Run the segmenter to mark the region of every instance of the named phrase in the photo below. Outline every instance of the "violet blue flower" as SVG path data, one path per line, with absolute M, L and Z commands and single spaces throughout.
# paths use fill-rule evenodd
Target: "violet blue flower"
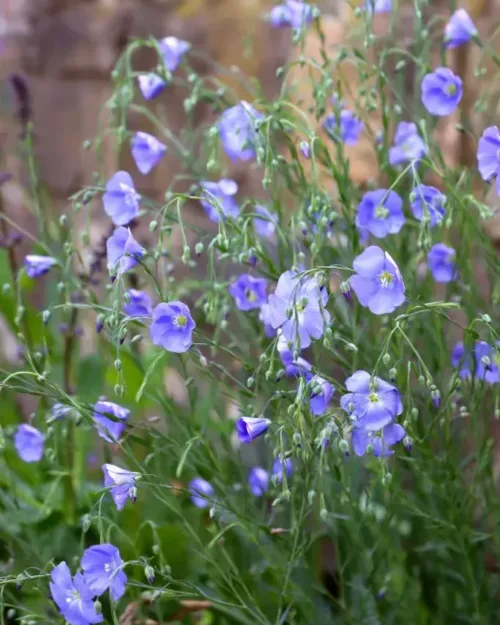
M 248 274 L 243 274 L 238 277 L 236 281 L 229 286 L 228 291 L 233 297 L 239 310 L 246 311 L 259 308 L 268 301 L 266 292 L 267 286 L 267 280 L 263 278 L 256 278 Z
M 241 102 L 223 112 L 218 121 L 217 126 L 222 145 L 227 155 L 233 162 L 238 160 L 247 161 L 255 158 L 256 154 L 255 150 L 258 140 L 258 134 L 256 128 L 256 122 L 262 119 L 263 115 L 254 108 L 246 101 Z
M 296 377 L 303 376 L 309 379 L 313 376 L 310 372 L 313 366 L 307 361 L 301 357 L 294 358 L 293 352 L 284 336 L 280 333 L 277 344 L 277 349 L 281 360 L 284 366 L 287 377 Z
M 474 350 L 474 357 L 476 365 L 476 377 L 490 384 L 497 384 L 500 380 L 500 372 L 499 368 L 500 358 L 500 352 L 498 348 L 500 345 L 500 340 L 495 348 L 483 341 L 477 341 Z
M 388 156 L 390 165 L 395 166 L 407 162 L 416 161 L 420 160 L 427 152 L 427 148 L 424 141 L 418 133 L 416 123 L 401 121 L 398 124 L 394 138 L 394 144 L 389 150 Z
M 191 500 L 193 504 L 199 508 L 206 508 L 212 504 L 209 499 L 213 498 L 215 492 L 213 486 L 207 481 L 202 478 L 198 477 L 192 480 L 189 485 L 189 490 L 191 493 Z
M 365 0 L 365 9 L 368 14 L 379 14 L 388 13 L 392 11 L 392 0 Z
M 444 36 L 444 43 L 447 48 L 455 48 L 470 41 L 478 32 L 471 18 L 465 9 L 461 8 L 453 13 L 445 27 Z
M 167 84 L 160 76 L 152 72 L 148 73 L 139 75 L 138 78 L 139 87 L 143 96 L 147 100 L 151 100 L 155 98 L 166 88 Z
M 90 589 L 95 595 L 100 596 L 109 588 L 113 601 L 116 601 L 124 595 L 127 577 L 122 568 L 124 563 L 117 548 L 108 542 L 100 545 L 92 546 L 84 551 L 81 561 L 85 581 Z
M 110 492 L 118 511 L 122 510 L 125 504 L 129 498 L 134 504 L 136 500 L 136 480 L 140 477 L 139 473 L 126 470 L 112 464 L 103 464 L 102 468 L 104 475 L 104 483 L 105 487 L 110 487 Z
M 36 278 L 41 276 L 49 272 L 49 270 L 58 262 L 53 258 L 48 256 L 34 255 L 27 255 L 25 258 L 25 270 L 28 277 L 32 278 Z
M 257 497 L 262 497 L 268 489 L 269 483 L 269 472 L 260 466 L 256 466 L 251 469 L 249 473 L 248 480 L 250 492 Z
M 270 338 L 274 337 L 276 334 L 276 330 L 272 326 L 271 322 L 271 318 L 270 305 L 266 302 L 261 305 L 259 313 L 259 319 L 262 323 L 264 327 L 264 332 L 267 337 Z
M 228 217 L 235 219 L 239 215 L 240 211 L 239 207 L 234 198 L 238 190 L 238 186 L 236 182 L 230 179 L 224 178 L 217 182 L 205 181 L 201 182 L 202 191 L 200 197 L 200 202 L 209 217 L 212 221 L 217 222 L 224 220 Z
M 129 410 L 113 402 L 102 399 L 96 402 L 94 406 L 93 418 L 99 436 L 108 442 L 115 442 L 119 440 L 126 426 L 126 423 L 130 415 Z M 109 418 L 110 416 L 114 419 Z
M 196 326 L 189 309 L 187 305 L 179 301 L 173 301 L 171 302 L 158 304 L 153 310 L 152 315 L 152 323 L 150 327 L 150 334 L 153 344 L 161 347 L 168 351 L 176 353 L 183 353 L 189 350 L 192 344 L 192 333 Z
M 403 406 L 400 393 L 396 387 L 378 377 L 373 377 L 366 371 L 358 370 L 346 380 L 346 387 L 349 392 L 341 398 L 341 406 L 351 417 L 354 421 L 356 428 L 362 428 L 369 431 L 376 431 L 393 422 L 395 417 L 401 414 L 403 410 Z
M 47 419 L 47 422 L 52 422 L 61 420 L 69 416 L 72 412 L 72 408 L 63 404 L 59 402 L 55 402 L 53 406 Z
M 310 159 L 311 155 L 311 151 L 310 144 L 306 141 L 301 141 L 299 145 L 299 149 L 302 155 L 308 160 Z
M 140 131 L 136 132 L 131 142 L 131 153 L 137 167 L 142 174 L 147 175 L 158 163 L 167 151 L 167 147 L 155 137 L 145 132 Z
M 411 202 L 410 206 L 414 217 L 420 222 L 424 215 L 429 216 L 431 228 L 442 223 L 445 213 L 446 196 L 433 186 L 428 186 L 423 184 L 419 184 L 414 187 L 412 194 L 410 198 Z
M 283 473 L 285 473 L 286 477 L 289 478 L 291 477 L 293 470 L 293 464 L 291 458 L 283 459 L 279 457 L 274 460 L 272 467 L 272 476 L 278 484 L 281 484 L 283 480 Z
M 400 231 L 405 222 L 405 217 L 402 208 L 403 202 L 400 196 L 394 191 L 385 189 L 378 189 L 373 191 L 369 191 L 364 194 L 357 208 L 356 224 L 358 228 L 365 229 L 369 231 L 372 235 L 378 238 L 383 238 L 389 234 L 395 234 Z
M 462 80 L 448 68 L 442 67 L 438 67 L 435 71 L 424 76 L 421 85 L 421 96 L 422 102 L 425 108 L 431 115 L 442 116 L 446 116 L 452 113 L 457 107 L 462 98 L 463 93 Z
M 21 424 L 17 429 L 14 438 L 14 445 L 19 456 L 24 462 L 31 463 L 38 462 L 42 459 L 44 450 L 45 437 L 39 430 L 32 426 L 27 424 Z
M 126 292 L 129 297 L 129 304 L 124 304 L 123 309 L 126 314 L 131 317 L 150 317 L 152 312 L 152 301 L 151 296 L 147 292 L 134 289 L 131 289 Z
M 160 41 L 159 44 L 160 51 L 163 57 L 165 66 L 169 72 L 173 72 L 178 68 L 182 61 L 184 56 L 191 46 L 192 45 L 188 42 L 172 36 L 167 36 Z
M 325 329 L 330 323 L 330 315 L 325 308 L 328 298 L 326 288 L 320 288 L 315 277 L 301 277 L 294 271 L 287 271 L 280 276 L 275 292 L 269 296 L 269 301 L 271 313 L 271 323 L 274 329 L 280 328 L 285 339 L 291 342 L 299 349 L 305 349 L 311 344 L 311 340 L 321 338 Z
M 51 595 L 63 618 L 71 625 L 85 625 L 101 623 L 103 620 L 103 614 L 97 614 L 93 599 L 95 593 L 90 590 L 83 576 L 78 572 L 72 580 L 71 574 L 66 562 L 62 561 L 51 572 L 51 580 L 49 584 Z
M 269 211 L 266 206 L 257 204 L 254 210 L 256 214 L 254 221 L 255 230 L 259 236 L 270 238 L 274 235 L 278 221 L 278 216 Z
M 360 133 L 361 133 L 364 128 L 364 124 L 357 118 L 353 112 L 347 109 L 342 109 L 337 115 L 334 113 L 329 114 L 323 123 L 323 126 L 328 135 L 334 140 L 339 140 L 347 145 L 354 145 L 358 143 Z M 338 128 L 338 117 L 340 122 L 340 131 Z
M 463 379 L 469 378 L 472 376 L 471 369 L 472 369 L 471 354 L 469 350 L 465 350 L 463 342 L 459 342 L 453 347 L 451 355 L 451 362 L 452 366 L 459 369 L 459 377 Z
M 350 285 L 356 294 L 361 305 L 368 308 L 373 313 L 379 315 L 390 313 L 405 302 L 405 286 L 402 277 L 396 264 L 390 255 L 376 246 L 370 246 L 353 261 L 353 267 L 356 272 L 350 279 Z
M 456 253 L 454 249 L 442 243 L 437 243 L 431 247 L 426 258 L 433 277 L 436 282 L 445 283 L 453 281 L 457 276 L 456 264 L 455 263 Z
M 130 223 L 139 214 L 139 204 L 141 197 L 136 191 L 131 177 L 126 171 L 119 171 L 110 178 L 106 184 L 106 191 L 102 198 L 104 210 L 116 226 L 124 226 Z
M 334 386 L 326 380 L 315 374 L 309 381 L 308 384 L 311 390 L 309 405 L 311 413 L 316 416 L 322 415 L 327 411 L 329 403 L 335 391 Z
M 283 27 L 290 27 L 297 31 L 307 25 L 313 20 L 312 5 L 301 0 L 286 0 L 273 8 L 270 13 L 270 21 L 272 26 L 276 28 Z
M 239 441 L 243 443 L 248 444 L 266 432 L 271 422 L 270 420 L 263 417 L 241 417 L 236 421 L 235 426 Z
M 484 181 L 488 182 L 496 177 L 496 187 L 497 195 L 500 195 L 500 132 L 497 126 L 492 126 L 485 129 L 479 141 L 477 154 L 478 164 L 478 168 L 481 176 Z
M 352 431 L 352 443 L 354 451 L 357 456 L 363 456 L 366 452 L 369 444 L 373 449 L 373 455 L 377 457 L 393 455 L 394 451 L 390 448 L 404 439 L 406 432 L 404 427 L 396 423 L 390 423 L 384 427 L 378 432 L 370 431 L 361 427 L 354 427 Z
M 108 239 L 106 243 L 107 253 L 107 266 L 111 275 L 121 275 L 134 268 L 147 252 L 135 239 L 129 229 L 124 227 L 120 227 L 115 229 L 113 233 Z

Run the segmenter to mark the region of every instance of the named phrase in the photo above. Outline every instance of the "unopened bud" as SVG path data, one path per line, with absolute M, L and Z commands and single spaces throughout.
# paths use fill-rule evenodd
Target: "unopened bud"
M 144 570 L 145 576 L 147 580 L 150 584 L 153 584 L 155 579 L 155 575 L 154 570 L 150 565 L 147 565 Z
M 391 361 L 391 357 L 389 353 L 385 353 L 382 358 L 383 364 L 387 366 L 390 362 Z
M 325 508 L 321 508 L 320 513 L 320 517 L 323 522 L 326 522 L 328 518 L 328 512 Z
M 94 609 L 97 615 L 98 613 L 98 615 L 102 614 L 102 605 L 99 599 L 95 599 L 94 604 Z
M 149 230 L 150 232 L 154 232 L 157 229 L 158 223 L 156 220 L 154 220 L 150 222 L 149 226 Z
M 91 519 L 89 515 L 87 514 L 83 516 L 82 521 L 82 529 L 84 533 L 87 533 L 89 531 L 91 524 Z
M 199 256 L 203 253 L 204 249 L 204 245 L 202 242 L 198 242 L 195 246 L 195 252 L 197 256 Z
M 293 442 L 298 446 L 300 446 L 302 442 L 302 438 L 299 432 L 294 432 L 293 437 Z
M 345 439 L 341 439 L 338 444 L 339 449 L 342 453 L 347 454 L 349 451 L 349 444 Z
M 116 359 L 114 362 L 114 366 L 117 371 L 121 371 L 122 369 L 122 362 L 120 359 Z
M 312 490 L 308 492 L 308 502 L 311 507 L 316 496 L 316 492 L 313 490 Z
M 51 317 L 51 313 L 50 310 L 44 310 L 42 314 L 42 318 L 44 325 L 47 325 L 49 322 Z

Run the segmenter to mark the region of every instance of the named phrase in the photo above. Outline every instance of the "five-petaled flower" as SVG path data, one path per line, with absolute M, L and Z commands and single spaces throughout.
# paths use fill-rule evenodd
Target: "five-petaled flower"
M 369 191 L 364 194 L 357 208 L 356 224 L 358 228 L 369 231 L 374 237 L 383 238 L 389 234 L 395 234 L 400 231 L 405 222 L 405 218 L 402 208 L 403 202 L 400 196 L 394 191 L 385 189 L 378 189 L 373 191 Z
M 308 388 L 310 389 L 309 406 L 311 413 L 316 416 L 322 415 L 327 411 L 329 403 L 335 391 L 334 386 L 329 382 L 318 375 L 313 375 L 308 382 Z
M 254 224 L 256 232 L 260 236 L 269 238 L 273 236 L 278 222 L 278 216 L 275 214 L 270 212 L 266 206 L 257 204 L 254 210 L 256 214 L 254 218 Z
M 412 194 L 410 198 L 411 202 L 410 206 L 413 214 L 416 219 L 420 221 L 426 216 L 430 223 L 431 227 L 440 225 L 445 215 L 445 210 L 446 196 L 440 192 L 436 187 L 419 184 L 414 187 Z
M 134 134 L 131 143 L 131 153 L 138 169 L 142 174 L 147 175 L 158 163 L 167 151 L 167 147 L 155 137 L 145 132 L 139 131 Z
M 134 504 L 136 500 L 136 482 L 140 475 L 139 473 L 126 470 L 112 464 L 103 464 L 102 468 L 104 475 L 104 486 L 110 488 L 110 492 L 118 510 L 122 510 L 125 504 L 129 498 Z
M 222 145 L 229 158 L 233 161 L 247 161 L 255 158 L 258 139 L 258 133 L 256 129 L 256 123 L 264 117 L 260 113 L 246 101 L 241 101 L 236 105 L 225 110 L 220 117 L 218 121 L 217 126 Z
M 273 27 L 277 28 L 282 27 L 290 27 L 295 30 L 299 30 L 309 24 L 313 18 L 312 5 L 302 0 L 284 0 L 283 3 L 272 8 L 270 15 L 270 21 Z
M 210 501 L 213 497 L 215 493 L 213 486 L 206 480 L 200 477 L 196 477 L 189 483 L 189 490 L 191 493 L 191 500 L 193 504 L 199 508 L 206 508 L 210 505 Z
M 421 96 L 422 102 L 425 108 L 430 114 L 438 116 L 446 116 L 452 113 L 457 107 L 462 98 L 463 92 L 462 81 L 460 77 L 456 75 L 448 68 L 442 67 L 437 67 L 435 71 L 424 76 L 421 85 Z
M 51 572 L 51 580 L 49 584 L 51 595 L 63 618 L 71 625 L 84 625 L 95 624 L 103 622 L 103 615 L 97 613 L 93 599 L 95 593 L 89 587 L 82 574 L 78 573 L 72 578 L 67 563 L 63 561 L 56 566 Z
M 123 309 L 128 316 L 136 318 L 136 317 L 149 318 L 152 312 L 152 300 L 150 294 L 144 291 L 133 289 L 131 289 L 126 292 L 129 299 L 128 303 L 124 304 Z
M 215 222 L 224 221 L 227 217 L 236 218 L 240 214 L 240 209 L 234 197 L 238 190 L 238 186 L 236 182 L 230 179 L 224 178 L 216 182 L 206 181 L 202 181 L 200 185 L 202 189 L 200 196 L 200 202 L 210 219 Z
M 145 249 L 137 242 L 128 228 L 120 227 L 115 229 L 113 233 L 108 239 L 106 243 L 107 255 L 107 263 L 108 269 L 111 275 L 121 275 L 135 267 L 138 263 L 147 253 Z
M 113 402 L 102 399 L 94 404 L 93 419 L 97 429 L 99 436 L 108 442 L 115 442 L 119 440 L 126 426 L 126 423 L 130 415 L 129 410 Z
M 282 483 L 284 474 L 288 478 L 290 478 L 292 474 L 293 470 L 293 464 L 291 459 L 289 458 L 284 459 L 278 456 L 273 462 L 271 474 L 278 484 Z
M 424 141 L 418 133 L 416 124 L 411 122 L 400 121 L 397 126 L 394 138 L 394 144 L 389 150 L 388 156 L 390 164 L 394 166 L 407 162 L 415 161 L 419 161 L 428 151 Z
M 266 292 L 267 286 L 267 280 L 263 278 L 258 278 L 254 277 L 249 274 L 242 274 L 228 288 L 229 292 L 233 297 L 239 310 L 246 311 L 259 308 L 268 301 Z
M 268 489 L 269 483 L 269 472 L 262 467 L 256 466 L 251 469 L 249 473 L 248 480 L 250 492 L 254 495 L 258 497 L 262 497 Z
M 152 72 L 148 73 L 139 75 L 138 78 L 139 87 L 143 96 L 147 100 L 151 100 L 158 96 L 162 91 L 166 88 L 167 84 L 160 76 Z
M 473 378 L 473 374 L 478 379 L 483 380 L 489 384 L 495 384 L 500 382 L 500 340 L 495 347 L 483 341 L 476 341 L 474 348 L 472 352 L 464 347 L 462 342 L 456 344 L 452 351 L 451 358 L 451 362 L 453 366 L 459 369 L 459 376 L 463 379 Z
M 457 276 L 457 272 L 455 260 L 456 256 L 456 252 L 453 248 L 449 247 L 442 243 L 437 243 L 430 248 L 427 257 L 428 265 L 431 271 L 433 277 L 436 282 L 445 283 L 453 281 Z
M 31 278 L 36 278 L 41 276 L 49 272 L 50 270 L 57 262 L 55 259 L 49 256 L 35 255 L 27 255 L 25 258 L 25 270 L 27 275 Z
M 119 171 L 110 178 L 106 184 L 105 191 L 102 199 L 105 212 L 116 226 L 126 226 L 138 215 L 141 196 L 137 193 L 131 176 L 126 171 Z
M 455 11 L 449 20 L 445 27 L 444 36 L 444 43 L 447 48 L 455 48 L 470 41 L 478 32 L 471 18 L 465 9 L 462 8 Z
M 358 370 L 346 380 L 345 385 L 349 392 L 341 398 L 341 406 L 350 416 L 355 427 L 364 429 L 368 431 L 376 431 L 393 422 L 395 417 L 401 414 L 403 410 L 403 406 L 400 393 L 396 387 L 376 376 L 372 376 L 366 371 Z
M 235 426 L 238 438 L 242 443 L 248 444 L 266 432 L 271 422 L 269 419 L 262 417 L 240 417 L 236 422 Z
M 328 298 L 327 290 L 319 286 L 315 277 L 301 277 L 294 271 L 290 270 L 280 276 L 275 292 L 269 298 L 271 323 L 274 329 L 280 328 L 284 339 L 291 342 L 299 349 L 305 349 L 311 344 L 311 340 L 321 338 L 325 329 L 330 323 L 330 315 L 325 308 Z
M 393 455 L 394 451 L 390 448 L 401 441 L 406 436 L 406 431 L 402 425 L 395 423 L 390 423 L 377 432 L 366 429 L 362 427 L 354 427 L 352 431 L 352 443 L 354 451 L 357 456 L 362 456 L 367 452 L 369 444 L 371 446 L 373 455 L 377 457 Z
M 187 305 L 179 301 L 173 301 L 171 302 L 158 304 L 153 310 L 152 315 L 152 323 L 150 327 L 150 333 L 153 344 L 161 347 L 170 352 L 181 353 L 188 351 L 192 344 L 192 333 L 196 326 L 189 309 Z
M 38 462 L 42 459 L 44 451 L 45 437 L 38 429 L 28 424 L 21 424 L 17 429 L 14 436 L 14 445 L 19 456 L 24 462 L 31 463 Z
M 405 286 L 402 277 L 396 264 L 390 255 L 376 246 L 370 246 L 353 261 L 353 267 L 356 273 L 350 278 L 350 285 L 356 294 L 361 305 L 368 308 L 373 313 L 378 315 L 390 313 L 405 302 Z
M 329 114 L 322 124 L 328 135 L 335 140 L 339 140 L 347 145 L 353 145 L 357 144 L 360 135 L 364 128 L 364 124 L 356 116 L 353 112 L 347 109 L 343 109 L 335 113 Z
M 95 595 L 100 596 L 108 589 L 110 589 L 111 597 L 115 602 L 122 597 L 125 592 L 127 577 L 123 570 L 123 561 L 117 548 L 113 545 L 108 543 L 88 547 L 83 554 L 81 564 L 84 574 L 84 578 L 89 588 Z
M 496 177 L 496 192 L 500 197 L 500 132 L 497 126 L 492 126 L 485 129 L 479 141 L 477 155 L 478 163 L 478 167 L 481 177 L 488 182 Z
M 160 51 L 162 55 L 166 69 L 170 72 L 174 72 L 180 65 L 185 55 L 191 47 L 190 43 L 172 36 L 167 36 L 160 41 L 159 44 Z

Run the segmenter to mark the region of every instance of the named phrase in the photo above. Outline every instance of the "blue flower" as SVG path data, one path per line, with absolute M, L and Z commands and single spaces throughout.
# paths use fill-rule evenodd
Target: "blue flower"
M 308 160 L 310 159 L 311 155 L 311 151 L 310 144 L 306 141 L 301 141 L 299 145 L 299 149 L 302 155 Z
M 130 415 L 129 410 L 113 402 L 105 400 L 100 400 L 94 404 L 93 419 L 97 429 L 99 436 L 108 442 L 115 442 L 119 440 L 126 426 L 126 423 Z M 114 419 L 109 419 L 110 415 Z
M 461 379 L 466 379 L 472 376 L 471 371 L 472 364 L 471 359 L 471 355 L 469 350 L 466 351 L 462 342 L 459 342 L 453 347 L 451 355 L 451 362 L 452 366 L 459 369 L 459 375 Z
M 346 380 L 346 387 L 349 392 L 341 398 L 341 406 L 350 416 L 354 421 L 354 427 L 372 431 L 376 431 L 393 422 L 395 417 L 401 414 L 403 410 L 403 406 L 400 393 L 396 387 L 378 377 L 373 377 L 366 371 L 358 370 Z
M 124 226 L 130 223 L 139 214 L 139 204 L 141 197 L 136 191 L 131 177 L 126 171 L 119 171 L 110 178 L 106 185 L 106 190 L 102 199 L 105 212 L 116 226 Z
M 136 132 L 131 142 L 131 153 L 137 167 L 142 174 L 147 175 L 158 163 L 167 151 L 167 147 L 152 135 L 145 132 L 140 131 Z
M 228 216 L 234 219 L 239 215 L 240 211 L 239 207 L 234 198 L 238 190 L 238 185 L 233 180 L 224 178 L 216 182 L 205 181 L 200 183 L 202 189 L 200 202 L 211 220 L 215 222 L 224 221 Z
M 258 235 L 266 238 L 272 237 L 275 232 L 278 221 L 278 216 L 272 213 L 263 205 L 256 204 L 254 211 L 258 216 L 254 216 L 254 223 L 255 229 Z
M 169 36 L 162 39 L 159 43 L 159 47 L 164 60 L 165 67 L 169 72 L 173 72 L 178 68 L 182 61 L 184 56 L 191 46 L 192 45 L 188 42 L 172 36 Z
M 392 0 L 365 0 L 365 9 L 367 13 L 372 14 L 372 13 L 377 14 L 388 13 L 392 11 Z
M 255 150 L 258 139 L 258 135 L 256 129 L 256 122 L 262 119 L 263 115 L 256 110 L 247 101 L 241 101 L 240 103 L 224 111 L 220 117 L 217 126 L 222 145 L 229 158 L 233 161 L 239 160 L 243 161 L 247 161 L 255 158 L 256 154 Z
M 379 315 L 393 312 L 396 308 L 405 302 L 405 287 L 402 277 L 396 264 L 389 254 L 376 246 L 370 246 L 353 261 L 353 267 L 356 272 L 350 279 L 350 285 L 356 294 L 361 305 L 368 308 L 373 313 Z
M 485 129 L 479 141 L 477 154 L 478 164 L 478 168 L 482 179 L 488 182 L 496 177 L 496 190 L 498 195 L 500 195 L 500 132 L 497 126 L 492 126 Z
M 162 91 L 166 88 L 167 84 L 161 77 L 154 73 L 150 72 L 150 73 L 138 75 L 138 79 L 139 87 L 143 96 L 147 100 L 151 100 L 158 96 Z
M 269 298 L 271 317 L 271 323 L 274 329 L 281 328 L 282 334 L 286 340 L 292 342 L 298 349 L 305 349 L 311 344 L 311 340 L 321 338 L 325 329 L 330 323 L 330 315 L 325 308 L 328 298 L 326 289 L 320 288 L 315 278 L 302 278 L 294 271 L 287 271 L 280 276 L 275 292 Z
M 271 320 L 271 314 L 269 302 L 265 302 L 260 308 L 259 315 L 259 319 L 262 323 L 264 327 L 264 332 L 267 337 L 271 338 L 276 335 L 276 330 L 272 327 Z
M 238 438 L 242 443 L 248 444 L 266 432 L 271 422 L 270 420 L 262 417 L 242 417 L 237 420 L 235 425 Z
M 104 544 L 93 546 L 85 550 L 82 557 L 81 564 L 84 574 L 85 581 L 90 589 L 95 595 L 100 596 L 109 588 L 113 601 L 116 601 L 122 597 L 125 592 L 125 586 L 127 582 L 127 577 L 122 568 L 124 563 L 117 548 L 108 542 Z
M 14 445 L 19 456 L 24 462 L 31 463 L 38 462 L 42 459 L 44 450 L 45 438 L 43 434 L 39 430 L 32 426 L 27 424 L 23 424 L 18 427 L 14 436 Z
M 500 362 L 499 341 L 495 347 L 483 341 L 477 341 L 472 353 L 465 349 L 462 342 L 456 344 L 452 350 L 451 361 L 452 365 L 459 369 L 459 376 L 463 379 L 473 378 L 472 368 L 475 367 L 475 377 L 489 384 L 497 384 L 500 380 L 500 371 L 499 366 Z
M 478 31 L 469 15 L 465 9 L 459 9 L 453 13 L 445 27 L 444 36 L 444 43 L 447 48 L 455 48 L 470 41 L 475 35 L 476 37 Z
M 259 308 L 268 301 L 266 292 L 267 286 L 267 280 L 263 278 L 256 278 L 248 274 L 241 274 L 234 283 L 229 286 L 228 290 L 233 297 L 239 310 L 246 311 Z
M 47 423 L 64 419 L 71 414 L 72 408 L 63 404 L 59 402 L 55 402 L 53 406 L 47 419 Z
M 312 367 L 310 363 L 300 356 L 295 358 L 291 349 L 290 348 L 289 343 L 280 332 L 277 345 L 277 349 L 281 360 L 285 368 L 285 374 L 289 377 L 296 377 L 303 376 L 309 379 L 312 377 L 311 371 Z
M 356 224 L 358 228 L 367 230 L 373 235 L 378 238 L 383 238 L 389 234 L 394 234 L 400 231 L 405 222 L 405 218 L 402 208 L 403 202 L 400 196 L 394 191 L 385 189 L 378 189 L 364 194 L 357 208 Z
M 352 442 L 354 451 L 357 456 L 363 456 L 366 452 L 369 444 L 373 449 L 372 454 L 377 457 L 393 455 L 394 451 L 390 447 L 402 441 L 406 434 L 404 427 L 396 423 L 390 423 L 384 427 L 378 432 L 371 431 L 360 427 L 354 427 L 352 431 Z
M 268 489 L 269 483 L 269 472 L 260 466 L 256 466 L 251 469 L 249 473 L 248 480 L 250 492 L 257 497 L 262 497 Z
M 173 301 L 171 302 L 158 304 L 154 309 L 152 315 L 153 320 L 150 329 L 150 333 L 153 344 L 161 347 L 168 351 L 176 353 L 182 353 L 188 351 L 192 344 L 192 333 L 196 326 L 189 309 L 187 305 L 179 301 Z
M 427 152 L 427 148 L 424 141 L 418 133 L 416 124 L 402 121 L 398 123 L 394 139 L 394 145 L 389 150 L 389 163 L 394 166 L 407 162 L 416 161 L 420 160 Z
M 454 249 L 449 247 L 442 243 L 434 244 L 429 251 L 427 257 L 428 264 L 434 279 L 436 282 L 445 283 L 450 282 L 457 278 L 457 273 L 455 261 L 456 253 Z
M 83 576 L 78 572 L 72 580 L 71 574 L 66 562 L 61 562 L 51 571 L 51 580 L 49 584 L 52 597 L 62 616 L 70 625 L 85 625 L 101 623 L 103 620 L 103 614 L 97 614 L 93 599 L 95 595 L 89 588 Z
M 104 486 L 110 488 L 110 492 L 118 511 L 122 510 L 127 500 L 131 499 L 134 504 L 136 500 L 136 480 L 140 477 L 139 473 L 126 470 L 112 464 L 103 464 L 102 468 L 104 475 Z
M 424 215 L 429 216 L 431 228 L 442 223 L 445 213 L 446 196 L 441 193 L 437 188 L 423 184 L 419 184 L 414 187 L 411 197 L 411 209 L 414 216 L 420 222 Z
M 152 310 L 152 300 L 150 295 L 147 292 L 131 289 L 126 292 L 130 300 L 128 304 L 124 304 L 123 309 L 126 314 L 131 317 L 139 317 L 146 318 L 151 316 Z
M 291 458 L 283 459 L 279 457 L 274 460 L 272 467 L 272 476 L 277 482 L 277 483 L 281 484 L 283 480 L 283 474 L 285 474 L 287 478 L 291 477 L 293 470 L 293 464 Z
M 189 485 L 189 490 L 192 494 L 191 499 L 192 503 L 199 508 L 206 508 L 211 504 L 210 499 L 213 498 L 215 492 L 213 486 L 207 481 L 202 478 L 198 477 L 192 480 Z
M 53 258 L 48 256 L 32 255 L 27 255 L 25 258 L 25 270 L 27 275 L 31 278 L 36 278 L 41 276 L 49 272 L 49 270 L 58 262 Z
M 137 265 L 137 264 L 147 252 L 135 239 L 129 229 L 124 227 L 120 227 L 115 229 L 113 233 L 108 239 L 106 243 L 107 253 L 107 263 L 108 269 L 111 275 L 120 275 L 127 272 Z
M 313 20 L 312 5 L 300 0 L 286 0 L 282 3 L 272 8 L 270 15 L 270 21 L 273 27 L 277 28 L 282 27 L 290 27 L 297 31 L 307 25 Z
M 357 144 L 360 134 L 364 128 L 364 124 L 357 118 L 353 112 L 347 109 L 343 109 L 337 114 L 333 113 L 328 115 L 324 121 L 323 126 L 329 136 L 334 140 L 339 140 L 347 145 L 353 145 Z M 338 122 L 340 122 L 340 131 L 338 128 Z
M 423 79 L 421 85 L 421 96 L 422 102 L 425 108 L 430 114 L 438 116 L 445 116 L 451 114 L 457 107 L 462 98 L 463 93 L 462 82 L 459 76 L 455 75 L 450 69 L 443 67 L 438 67 L 434 72 L 426 75 Z
M 333 385 L 326 380 L 315 374 L 309 381 L 308 385 L 311 390 L 309 405 L 311 413 L 316 416 L 322 415 L 327 411 L 329 403 L 335 391 Z

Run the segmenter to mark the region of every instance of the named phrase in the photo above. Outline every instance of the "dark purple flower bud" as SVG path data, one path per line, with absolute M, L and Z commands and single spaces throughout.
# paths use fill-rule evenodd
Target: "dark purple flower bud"
M 301 153 L 304 157 L 305 158 L 309 160 L 311 156 L 311 151 L 309 143 L 306 141 L 301 141 L 299 145 L 299 149 Z
M 347 302 L 350 302 L 352 298 L 351 290 L 350 285 L 348 282 L 342 282 L 340 286 L 340 289 L 343 296 Z
M 97 334 L 99 334 L 102 330 L 104 326 L 104 319 L 103 315 L 98 315 L 95 328 Z
M 31 97 L 26 79 L 21 75 L 17 73 L 12 73 L 9 77 L 9 82 L 16 98 L 16 108 L 15 112 L 22 128 L 21 136 L 25 138 L 27 126 L 32 117 Z

